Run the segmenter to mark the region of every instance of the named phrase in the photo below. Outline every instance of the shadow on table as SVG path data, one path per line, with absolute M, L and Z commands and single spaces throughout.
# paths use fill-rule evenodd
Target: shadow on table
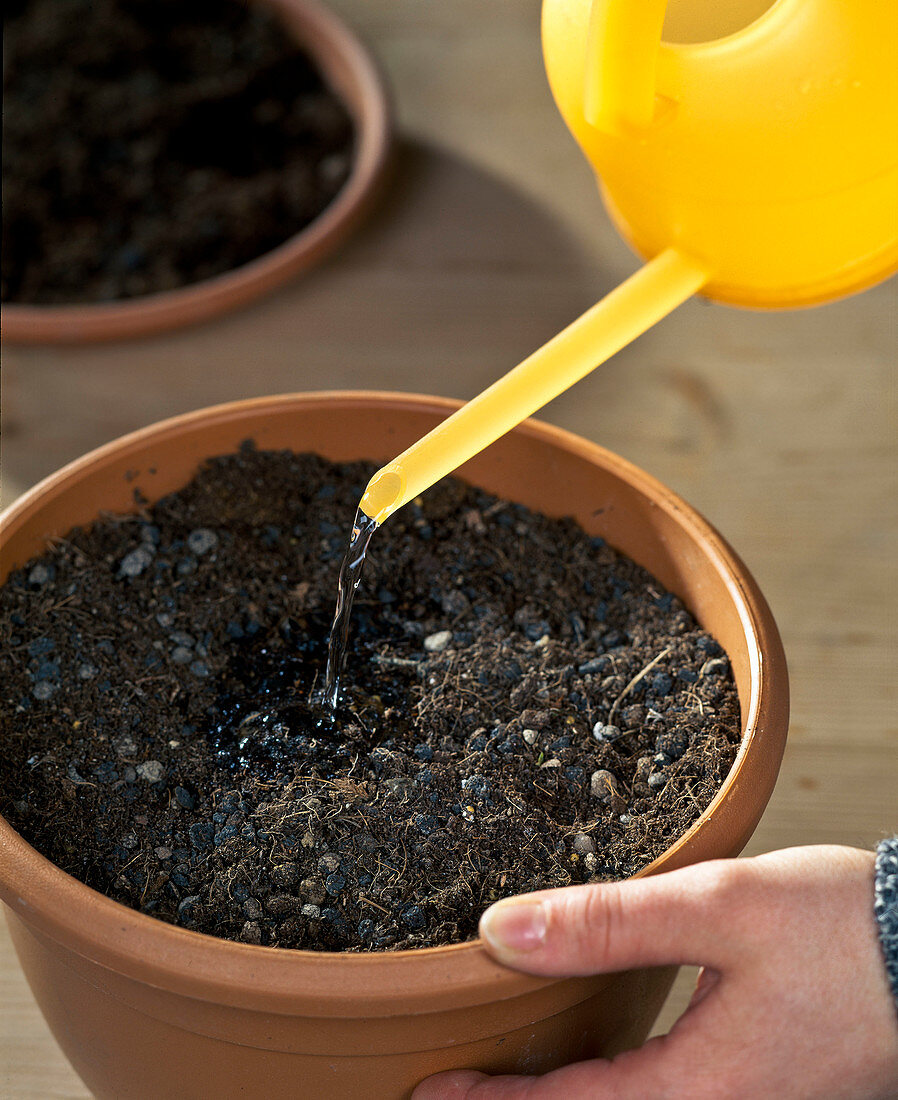
M 271 296 L 218 320 L 150 339 L 72 348 L 10 348 L 5 353 L 4 420 L 4 496 L 8 499 L 66 461 L 122 433 L 173 414 L 240 397 L 291 391 L 342 388 L 399 389 L 463 397 L 473 396 L 588 307 L 614 280 L 600 277 L 572 236 L 533 200 L 511 185 L 445 150 L 407 140 L 398 147 L 393 173 L 381 202 L 362 229 L 335 256 Z

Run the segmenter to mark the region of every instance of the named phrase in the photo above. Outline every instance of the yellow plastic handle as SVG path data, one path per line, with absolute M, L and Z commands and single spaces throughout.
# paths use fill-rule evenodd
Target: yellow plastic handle
M 556 336 L 375 474 L 360 501 L 361 510 L 379 523 L 519 423 L 601 364 L 699 290 L 709 277 L 708 269 L 674 249 L 668 249 L 652 260 Z
M 592 0 L 589 18 L 584 99 L 584 114 L 587 121 L 595 127 L 613 134 L 625 134 L 630 127 L 642 128 L 651 124 L 655 111 L 656 69 L 667 0 Z

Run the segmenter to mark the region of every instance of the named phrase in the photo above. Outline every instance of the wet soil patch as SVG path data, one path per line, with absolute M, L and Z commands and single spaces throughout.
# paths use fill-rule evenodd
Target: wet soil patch
M 353 152 L 353 126 L 344 106 L 327 88 L 310 60 L 293 44 L 280 24 L 260 4 L 221 0 L 14 0 L 4 15 L 3 213 L 2 300 L 25 303 L 82 303 L 129 298 L 194 283 L 250 262 L 304 228 L 331 202 L 348 178 Z
M 375 535 L 356 606 L 343 695 L 336 715 L 318 706 L 338 570 L 357 501 L 374 467 L 363 464 L 335 466 L 315 456 L 260 452 L 247 443 L 238 453 L 209 460 L 189 486 L 132 516 L 107 516 L 54 542 L 45 554 L 13 572 L 0 592 L 0 810 L 27 840 L 70 874 L 136 910 L 218 936 L 284 947 L 356 951 L 444 944 L 473 937 L 481 910 L 498 897 L 539 888 L 627 877 L 668 847 L 707 806 L 730 769 L 740 737 L 739 705 L 727 658 L 678 601 L 639 567 L 569 521 L 550 519 L 450 479 L 398 513 Z

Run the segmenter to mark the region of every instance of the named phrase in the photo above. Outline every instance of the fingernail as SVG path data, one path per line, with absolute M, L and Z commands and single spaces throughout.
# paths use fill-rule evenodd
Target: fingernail
M 545 940 L 547 923 L 545 909 L 541 901 L 529 900 L 508 900 L 497 903 L 485 911 L 480 921 L 480 933 L 494 951 L 500 955 L 516 956 L 530 953 L 541 947 Z

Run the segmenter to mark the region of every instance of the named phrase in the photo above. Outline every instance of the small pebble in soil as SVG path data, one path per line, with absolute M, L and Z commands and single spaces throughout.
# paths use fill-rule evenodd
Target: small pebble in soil
M 411 904 L 404 907 L 400 912 L 400 919 L 405 926 L 412 930 L 421 930 L 425 925 L 425 918 L 424 913 L 419 905 L 415 904 Z
M 592 796 L 602 802 L 608 803 L 620 797 L 618 782 L 614 774 L 605 769 L 597 769 L 590 776 L 590 789 Z
M 152 563 L 154 554 L 153 550 L 147 543 L 142 545 L 128 553 L 121 561 L 119 567 L 119 577 L 136 578 Z
M 452 640 L 452 632 L 448 630 L 443 630 L 432 634 L 425 637 L 423 644 L 426 651 L 430 653 L 441 653 L 449 646 Z
M 246 921 L 243 926 L 241 932 L 240 937 L 243 942 L 254 945 L 260 945 L 262 942 L 262 931 L 261 924 L 257 921 Z
M 204 850 L 212 847 L 214 842 L 215 830 L 213 825 L 208 822 L 199 822 L 190 826 L 188 833 L 191 845 L 198 850 Z
M 181 808 L 189 811 L 194 809 L 196 804 L 196 798 L 192 793 L 182 786 L 176 785 L 173 790 L 174 802 Z
M 205 528 L 200 528 L 191 532 L 187 537 L 187 544 L 191 552 L 199 556 L 205 554 L 216 546 L 218 542 L 218 536 L 215 531 Z
M 177 910 L 178 919 L 184 923 L 190 922 L 193 918 L 200 901 L 199 895 L 187 895 L 178 903 Z

